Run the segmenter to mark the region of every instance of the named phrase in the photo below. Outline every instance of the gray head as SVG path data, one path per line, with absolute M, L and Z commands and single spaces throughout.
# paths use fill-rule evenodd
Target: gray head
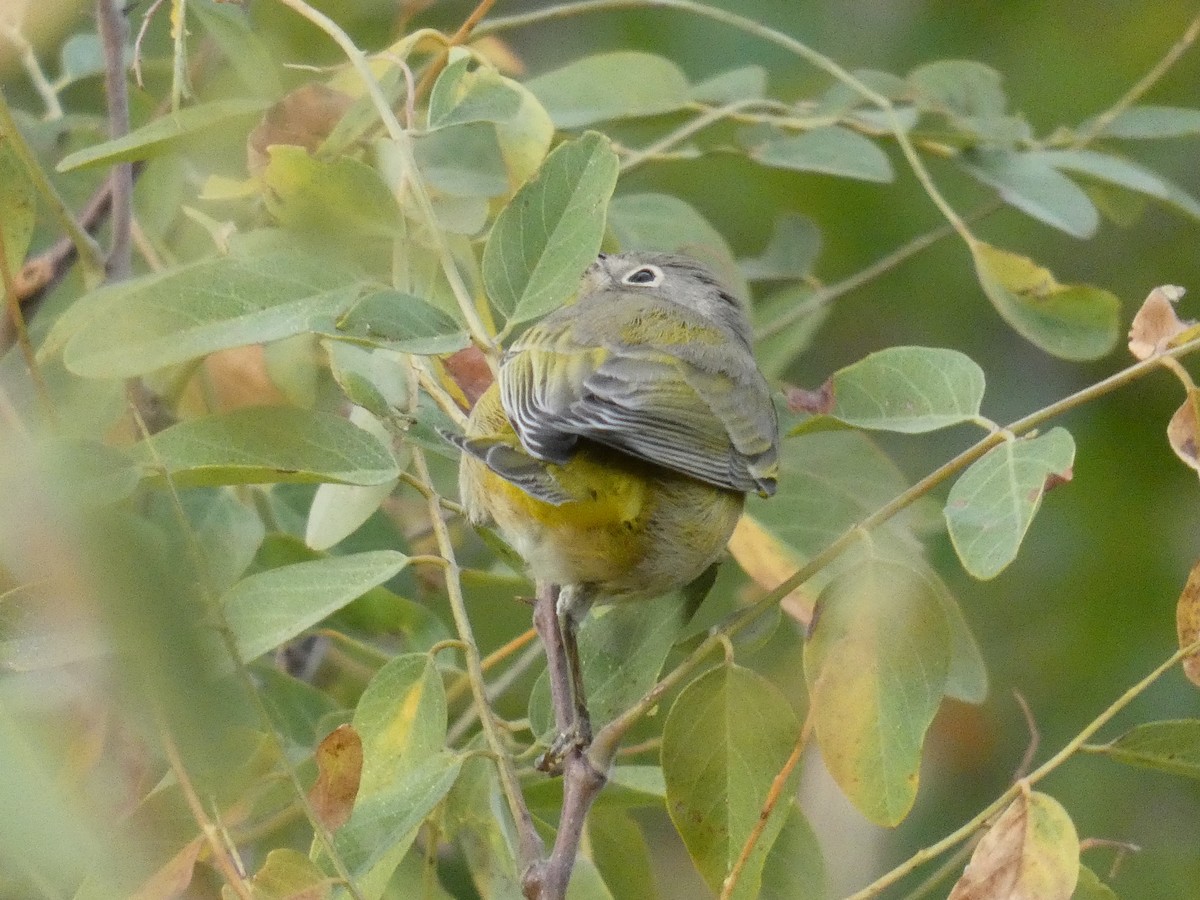
M 703 264 L 688 256 L 653 251 L 630 251 L 617 254 L 601 254 L 584 274 L 580 297 L 584 297 L 596 291 L 613 290 L 644 292 L 691 309 L 711 321 L 723 326 L 750 347 L 751 328 L 744 301 L 738 297 Z

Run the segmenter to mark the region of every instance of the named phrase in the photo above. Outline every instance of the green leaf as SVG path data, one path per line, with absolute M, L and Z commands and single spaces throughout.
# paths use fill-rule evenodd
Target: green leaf
M 1069 480 L 1075 451 L 1073 439 L 1065 429 L 1057 427 L 1046 434 L 1031 438 L 1006 440 L 971 465 L 956 481 L 949 494 L 944 511 L 951 539 L 964 568 L 976 578 L 987 579 L 994 577 L 1012 562 L 1040 504 L 1048 479 Z
M 1104 136 L 1131 139 L 1156 139 L 1182 137 L 1200 134 L 1200 109 L 1144 105 L 1131 107 L 1122 111 L 1098 133 Z M 1080 131 L 1089 131 L 1094 120 L 1089 120 L 1080 126 Z
M 475 59 L 465 54 L 443 70 L 435 83 L 430 96 L 428 117 L 430 130 L 470 122 L 509 122 L 518 114 L 523 98 L 511 85 L 509 81 L 490 68 L 482 67 L 468 71 Z
M 3 241 L 7 271 L 14 277 L 20 272 L 32 239 L 36 217 L 36 195 L 32 184 L 18 156 L 6 138 L 0 141 L 0 237 Z M 0 280 L 0 306 L 5 317 L 9 316 L 5 284 Z
M 277 72 L 277 65 L 272 58 L 265 42 L 255 30 L 248 18 L 246 9 L 233 4 L 196 3 L 186 6 L 187 14 L 194 17 L 220 50 L 244 86 L 257 96 L 276 97 L 282 93 L 283 87 Z
M 1086 192 L 1054 167 L 1044 154 L 1019 153 L 1002 150 L 974 150 L 963 154 L 958 158 L 963 167 L 980 181 L 996 189 L 1003 201 L 1047 224 L 1075 237 L 1086 238 L 1094 235 L 1099 223 L 1099 215 Z
M 987 119 L 1003 115 L 1007 103 L 1000 74 L 989 66 L 970 60 L 940 60 L 916 68 L 908 74 L 907 80 L 915 91 L 918 106 L 938 112 L 949 113 L 959 117 Z
M 500 810 L 507 810 L 495 763 L 491 760 L 476 756 L 463 762 L 462 772 L 445 802 L 441 824 L 447 839 L 460 848 L 480 898 L 516 898 L 522 896 L 515 831 L 507 814 Z M 533 786 L 547 779 L 539 779 L 529 783 Z
M 408 557 L 396 551 L 383 550 L 297 563 L 250 575 L 234 584 L 222 597 L 224 617 L 235 638 L 241 659 L 249 661 L 293 638 L 375 586 L 382 583 L 403 569 L 408 564 Z
M 1071 896 L 1071 900 L 1118 900 L 1118 896 L 1113 889 L 1101 881 L 1097 875 L 1086 866 L 1081 865 L 1079 869 L 1079 877 L 1074 892 Z
M 441 310 L 421 298 L 391 289 L 372 291 L 355 302 L 336 322 L 336 331 L 329 332 L 331 337 L 354 340 L 367 346 L 420 355 L 435 355 L 453 352 L 469 345 L 469 338 L 461 325 Z
M 70 154 L 58 162 L 58 172 L 66 172 L 85 167 L 145 159 L 160 154 L 175 144 L 189 137 L 208 132 L 232 121 L 261 113 L 270 103 L 265 99 L 237 98 L 202 103 L 173 113 L 169 112 L 121 137 L 106 141 Z
M 767 71 L 760 65 L 749 65 L 719 73 L 692 86 L 691 97 L 693 101 L 721 105 L 751 99 L 764 97 L 767 89 Z
M 827 415 L 854 427 L 914 434 L 927 432 L 973 420 L 979 415 L 985 384 L 984 372 L 975 362 L 960 352 L 948 349 L 916 347 L 892 347 L 872 354 L 834 374 L 829 381 L 834 402 Z
M 207 259 L 162 272 L 104 287 L 79 300 L 64 327 L 73 329 L 63 352 L 68 369 L 86 377 L 111 378 L 130 377 L 191 360 L 217 350 L 275 340 L 314 329 L 318 323 L 327 322 L 348 306 L 360 287 L 357 277 L 345 269 L 315 255 L 283 250 L 256 256 L 226 256 Z
M 495 197 L 507 194 L 509 190 L 509 178 L 495 126 L 485 122 L 469 122 L 449 126 L 413 137 L 413 151 L 417 166 L 428 183 L 442 193 L 455 197 Z M 379 146 L 387 147 L 390 143 L 384 142 Z
M 337 415 L 288 407 L 251 407 L 176 424 L 134 446 L 134 458 L 153 473 L 165 472 L 177 487 L 230 484 L 297 482 L 328 482 L 369 485 L 385 483 L 399 476 L 392 454 L 374 436 Z
M 851 130 L 838 126 L 829 126 L 798 134 L 789 134 L 768 139 L 749 148 L 749 156 L 765 166 L 805 172 L 815 172 L 881 183 L 891 182 L 895 176 L 889 158 L 873 141 Z
M 785 696 L 770 682 L 750 670 L 733 664 L 713 669 L 690 683 L 673 703 L 663 730 L 662 759 L 669 813 L 692 858 L 710 888 L 718 892 L 757 823 L 773 781 L 790 756 L 799 734 L 799 724 Z M 757 897 L 764 860 L 788 818 L 789 804 L 779 802 L 774 809 L 738 881 L 734 897 Z
M 404 654 L 393 659 L 376 672 L 358 701 L 352 723 L 362 738 L 364 758 L 359 794 L 364 798 L 387 789 L 395 780 L 398 773 L 413 768 L 416 764 L 440 753 L 445 743 L 447 726 L 447 703 L 441 675 L 429 654 Z
M 740 297 L 749 297 L 749 287 L 725 238 L 696 209 L 677 197 L 654 192 L 614 196 L 609 211 L 609 226 L 620 247 L 626 250 L 649 250 L 684 253 L 705 262 Z
M 926 573 L 938 600 L 950 633 L 950 659 L 944 691 L 944 695 L 966 703 L 979 704 L 987 698 L 989 687 L 987 668 L 981 650 L 963 614 L 958 602 L 935 572 L 930 569 Z
M 924 737 L 945 691 L 949 666 L 950 635 L 931 576 L 903 561 L 885 559 L 873 553 L 846 566 L 822 591 L 803 659 L 817 741 L 830 774 L 857 809 L 876 824 L 894 826 L 906 816 L 916 797 Z
M 595 807 L 589 814 L 589 827 L 588 834 L 592 857 L 608 888 L 616 898 L 642 898 L 646 900 L 657 900 L 659 894 L 655 889 L 650 850 L 641 828 L 626 810 L 608 807 Z
M 561 144 L 547 158 L 535 177 L 523 186 L 499 214 L 484 249 L 482 265 L 483 280 L 488 296 L 510 325 L 538 317 L 561 305 L 578 287 L 583 270 L 596 258 L 604 231 L 605 213 L 618 174 L 618 159 L 607 138 L 593 131 Z
M 1105 183 L 1119 186 L 1154 198 L 1176 207 L 1194 218 L 1200 219 L 1200 202 L 1181 188 L 1141 165 L 1112 155 L 1089 150 L 1072 151 L 1044 151 L 1028 154 L 1057 168 L 1072 172 Z
M 1150 722 L 1135 727 L 1107 745 L 1086 747 L 1087 751 L 1099 754 L 1128 765 L 1152 769 L 1194 779 L 1200 779 L 1200 719 L 1186 719 Z
M 674 63 L 660 56 L 641 52 L 621 51 L 588 56 L 531 80 L 525 85 L 540 101 L 559 128 L 576 128 L 608 120 L 654 115 L 681 109 L 690 101 L 690 87 L 684 75 Z
M 787 898 L 791 900 L 824 900 L 828 896 L 825 866 L 819 841 L 799 806 L 790 800 L 787 819 L 766 860 L 762 875 L 761 894 L 762 898 Z
M 410 399 L 406 361 L 400 353 L 388 349 L 365 348 L 344 340 L 327 340 L 323 345 L 329 360 L 330 373 L 348 399 L 371 413 L 378 419 L 385 420 L 399 408 L 406 408 Z
M 820 233 L 815 223 L 806 216 L 786 212 L 777 219 L 770 239 L 760 255 L 741 260 L 740 265 L 745 277 L 751 281 L 784 280 L 801 279 L 809 275 L 821 248 Z
M 1057 282 L 1052 273 L 1026 257 L 976 240 L 971 247 L 978 277 L 984 291 L 1002 317 L 1021 335 L 1048 353 L 1070 360 L 1089 360 L 1105 355 L 1115 346 L 1120 334 L 1120 300 L 1110 292 L 1088 285 L 1063 285 Z
M 340 157 L 330 160 L 317 159 L 302 147 L 280 144 L 268 148 L 270 160 L 261 174 L 267 209 L 283 225 L 293 228 L 337 234 L 340 239 L 348 232 L 369 237 L 398 237 L 404 234 L 399 205 L 376 170 L 351 157 Z
M 192 538 L 201 550 L 208 576 L 208 585 L 218 591 L 224 591 L 237 581 L 252 564 L 265 535 L 265 527 L 260 516 L 252 507 L 241 501 L 233 490 L 225 488 L 206 488 L 179 493 L 178 503 L 187 519 Z M 152 497 L 152 501 L 170 507 L 163 518 L 175 517 L 175 500 L 160 493 Z

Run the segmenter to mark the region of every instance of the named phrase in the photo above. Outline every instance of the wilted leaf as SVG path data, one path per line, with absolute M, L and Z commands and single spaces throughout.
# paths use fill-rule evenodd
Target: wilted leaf
M 309 154 L 315 153 L 353 102 L 352 97 L 318 82 L 308 82 L 291 91 L 271 106 L 264 115 L 262 120 L 247 136 L 247 166 L 252 175 L 260 173 L 270 160 L 270 147 L 287 146 L 304 150 Z M 329 164 L 336 160 L 328 159 L 324 163 Z
M 873 141 L 851 130 L 838 126 L 829 126 L 798 134 L 788 134 L 753 143 L 749 150 L 749 156 L 763 165 L 797 171 L 814 172 L 881 183 L 892 182 L 894 175 L 889 158 Z
M 930 576 L 906 564 L 872 555 L 854 563 L 833 578 L 820 595 L 814 623 L 803 658 L 817 740 L 828 771 L 857 809 L 873 822 L 890 827 L 905 818 L 916 797 L 924 737 L 945 691 L 950 657 L 950 633 Z
M 1154 139 L 1184 137 L 1200 133 L 1200 109 L 1144 105 L 1124 109 L 1100 131 L 1100 135 L 1131 139 Z M 1089 130 L 1092 124 L 1091 120 L 1080 125 L 1080 130 Z
M 642 52 L 620 51 L 589 56 L 532 79 L 526 85 L 547 110 L 559 128 L 575 128 L 603 121 L 659 114 L 683 108 L 690 100 L 690 88 L 684 75 L 674 63 L 660 56 Z
M 983 370 L 964 354 L 949 349 L 914 347 L 892 347 L 869 355 L 862 360 L 836 372 L 829 381 L 831 405 L 817 411 L 854 427 L 910 433 L 922 433 L 973 420 L 979 415 L 985 384 Z
M 1200 640 L 1200 561 L 1193 568 L 1177 603 L 1177 629 L 1180 648 L 1186 647 Z M 1182 663 L 1184 673 L 1192 683 L 1200 687 L 1200 652 L 1185 658 Z
M 85 167 L 149 158 L 164 151 L 177 142 L 189 137 L 209 131 L 233 120 L 257 114 L 267 107 L 269 102 L 263 99 L 237 98 L 203 103 L 164 115 L 122 136 L 67 155 L 58 163 L 57 171 L 66 172 Z
M 958 159 L 965 168 L 980 181 L 993 187 L 1007 203 L 1038 219 L 1075 237 L 1086 238 L 1094 234 L 1099 224 L 1099 214 L 1086 193 L 1070 179 L 1060 173 L 1045 156 L 1001 150 L 975 150 L 961 155 Z
M 948 900 L 1070 900 L 1075 888 L 1079 871 L 1079 841 L 1073 822 L 1063 807 L 1051 797 L 1038 791 L 1022 794 L 1004 811 L 979 842 L 963 874 L 950 893 Z
M 143 441 L 134 448 L 135 459 L 153 473 L 164 470 L 178 487 L 231 484 L 297 482 L 328 482 L 369 485 L 382 484 L 398 477 L 399 472 L 390 451 L 375 437 L 338 415 L 289 407 L 249 407 L 224 414 L 181 422 Z
M 1200 719 L 1187 719 L 1150 722 L 1138 725 L 1109 744 L 1097 746 L 1087 746 L 1087 750 L 1125 764 L 1164 772 L 1193 779 L 1200 779 Z
M 662 763 L 666 782 L 668 811 L 696 866 L 714 892 L 720 889 L 759 818 L 773 781 L 789 757 L 799 735 L 799 724 L 786 698 L 773 684 L 750 670 L 728 664 L 712 670 L 689 684 L 674 702 L 663 730 Z M 786 821 L 790 804 L 780 801 L 771 812 L 770 819 L 742 873 L 734 897 L 756 897 L 767 854 Z
M 1186 292 L 1182 287 L 1171 285 L 1162 285 L 1151 290 L 1132 320 L 1129 336 L 1129 350 L 1137 359 L 1144 360 L 1166 349 L 1174 338 L 1187 329 L 1188 323 L 1183 322 L 1175 312 L 1174 306 Z
M 1070 480 L 1075 448 L 1071 435 L 1060 427 L 1033 438 L 1006 440 L 990 450 L 963 473 L 951 489 L 944 510 L 951 540 L 965 569 L 976 578 L 991 579 L 1012 562 L 1039 506 L 1049 479 Z
M 67 368 L 83 377 L 110 378 L 130 377 L 187 361 L 221 349 L 275 340 L 311 330 L 348 306 L 360 287 L 354 273 L 311 254 L 287 250 L 252 256 L 222 256 L 108 286 L 83 297 L 60 322 L 74 330 L 63 349 Z
M 1047 352 L 1071 360 L 1096 359 L 1110 351 L 1118 339 L 1120 302 L 1113 293 L 1088 285 L 1063 285 L 1057 282 L 1051 272 L 1023 256 L 975 240 L 971 247 L 977 273 L 983 289 L 1002 317 L 1021 335 Z
M 745 277 L 751 281 L 800 279 L 809 275 L 820 250 L 821 242 L 820 233 L 813 221 L 804 215 L 787 213 L 778 217 L 770 240 L 759 256 L 741 260 L 740 264 Z
M 221 601 L 225 620 L 236 641 L 241 659 L 249 661 L 291 639 L 377 585 L 381 584 L 403 569 L 408 564 L 408 557 L 396 551 L 382 550 L 296 563 L 250 575 L 235 584 L 224 595 Z
M 1189 386 L 1186 399 L 1168 422 L 1167 435 L 1171 448 L 1186 465 L 1200 472 L 1200 391 Z
M 317 780 L 309 792 L 308 799 L 317 818 L 325 828 L 332 832 L 341 827 L 349 818 L 358 793 L 363 762 L 363 750 L 362 741 L 357 731 L 350 725 L 344 724 L 331 731 L 318 745 L 315 756 L 318 772 Z
M 538 317 L 561 305 L 578 287 L 582 273 L 598 254 L 605 224 L 605 212 L 616 181 L 619 160 L 606 137 L 590 131 L 579 138 L 562 143 L 546 159 L 536 176 L 520 189 L 497 218 L 484 249 L 482 265 L 483 277 L 488 296 L 510 325 Z
M 279 144 L 268 149 L 269 161 L 261 173 L 267 208 L 277 221 L 291 228 L 337 234 L 339 238 L 347 234 L 386 238 L 404 234 L 400 209 L 394 197 L 375 169 L 347 155 L 330 160 L 317 159 L 302 147 Z

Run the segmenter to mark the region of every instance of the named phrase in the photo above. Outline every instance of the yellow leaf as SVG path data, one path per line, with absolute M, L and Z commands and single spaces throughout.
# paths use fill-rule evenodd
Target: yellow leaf
M 1191 571 L 1187 582 L 1177 604 L 1177 624 L 1179 644 L 1182 649 L 1200 639 L 1200 560 Z M 1185 675 L 1194 684 L 1200 687 L 1200 654 L 1194 654 L 1185 658 L 1182 664 Z
M 766 591 L 773 590 L 794 574 L 804 561 L 749 514 L 743 515 L 729 542 L 729 550 L 740 566 L 754 582 Z M 807 628 L 811 622 L 815 599 L 804 587 L 798 587 L 786 596 L 781 603 L 783 610 Z

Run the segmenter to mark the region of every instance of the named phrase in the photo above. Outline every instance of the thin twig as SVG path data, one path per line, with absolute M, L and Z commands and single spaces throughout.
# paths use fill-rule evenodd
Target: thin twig
M 56 89 L 46 76 L 37 58 L 34 47 L 21 31 L 19 25 L 14 22 L 0 21 L 0 33 L 17 49 L 23 68 L 46 108 L 44 119 L 48 121 L 62 120 L 64 113 Z
M 133 70 L 136 83 L 140 89 L 144 87 L 141 64 L 141 52 L 142 44 L 151 22 L 165 0 L 153 0 L 144 15 L 134 42 L 133 51 Z
M 723 119 L 732 117 L 738 111 L 761 102 L 758 98 L 750 97 L 708 109 L 662 137 L 657 141 L 639 150 L 632 150 L 620 163 L 620 172 L 625 173 L 631 171 L 650 159 L 654 158 L 695 134 Z
M 104 55 L 104 77 L 107 102 L 110 140 L 120 138 L 129 132 L 130 123 L 129 106 L 124 61 L 126 22 L 115 0 L 96 0 L 96 13 L 99 33 Z M 112 183 L 110 217 L 111 245 L 106 268 L 111 280 L 124 280 L 132 275 L 132 201 L 133 179 L 132 164 L 128 162 L 113 164 L 109 177 Z
M 447 42 L 445 48 L 431 61 L 416 88 L 411 94 L 414 100 L 427 94 L 437 77 L 445 67 L 451 48 L 461 45 L 467 41 L 479 23 L 495 4 L 496 0 L 481 0 Z
M 1040 730 L 1030 707 L 1025 697 L 1018 691 L 1014 689 L 1013 694 L 1025 719 L 1029 733 L 1029 741 L 1021 760 L 1014 773 L 1013 780 L 1018 781 L 1024 778 L 1032 765 L 1039 747 L 1041 738 Z

